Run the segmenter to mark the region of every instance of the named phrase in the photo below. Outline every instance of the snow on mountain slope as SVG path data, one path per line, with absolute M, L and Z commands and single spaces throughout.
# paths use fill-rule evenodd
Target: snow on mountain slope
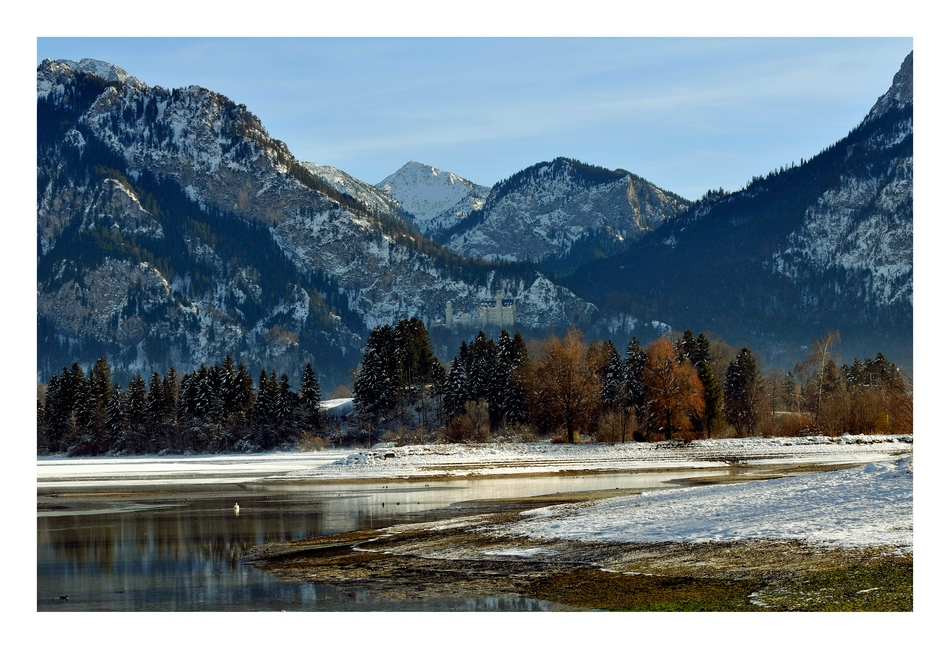
M 519 303 L 519 327 L 564 326 L 594 307 L 536 273 L 491 267 L 458 257 L 405 227 L 406 212 L 387 194 L 338 170 L 297 161 L 284 143 L 273 139 L 247 107 L 199 86 L 171 90 L 148 86 L 109 63 L 46 60 L 37 69 L 38 120 L 37 201 L 39 323 L 43 331 L 39 353 L 40 381 L 73 359 L 90 366 L 103 349 L 115 349 L 113 368 L 120 370 L 175 367 L 185 371 L 202 362 L 218 362 L 227 352 L 296 374 L 307 356 L 354 366 L 365 329 L 415 315 L 432 325 L 444 317 L 446 302 L 452 301 L 458 311 L 471 310 L 499 289 Z M 446 187 L 472 187 L 445 173 Z
M 481 209 L 490 189 L 476 184 L 458 176 L 415 161 L 410 161 L 375 186 L 390 196 L 412 215 L 415 225 L 422 233 L 428 235 L 449 228 L 473 211 Z
M 332 166 L 319 165 L 311 162 L 301 162 L 302 166 L 342 194 L 350 196 L 377 213 L 398 216 L 400 212 L 400 204 L 386 193 Z
M 494 186 L 486 200 L 480 221 L 464 231 L 453 234 L 447 245 L 460 254 L 492 260 L 535 261 L 568 255 L 575 243 L 586 236 L 603 235 L 619 244 L 637 238 L 688 208 L 688 202 L 622 170 L 611 171 L 564 158 L 537 164 Z
M 859 154 L 869 162 L 847 168 L 834 188 L 824 192 L 806 211 L 802 225 L 788 237 L 786 245 L 772 256 L 773 271 L 795 279 L 825 272 L 846 272 L 854 285 L 861 286 L 868 300 L 880 306 L 902 303 L 912 306 L 913 300 L 913 59 L 911 53 L 905 60 L 888 91 L 880 97 L 855 132 L 863 135 L 862 139 L 848 146 L 848 159 L 858 159 Z

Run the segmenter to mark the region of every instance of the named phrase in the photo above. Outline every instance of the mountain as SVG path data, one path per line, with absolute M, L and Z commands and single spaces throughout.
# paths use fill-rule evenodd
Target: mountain
M 648 232 L 684 213 L 691 203 L 624 170 L 609 170 L 566 158 L 558 158 L 552 161 L 536 164 L 493 186 L 482 207 L 438 237 L 446 246 L 462 255 L 491 260 L 534 261 L 550 271 L 561 272 L 595 258 L 611 255 L 621 251 Z
M 261 122 L 246 107 L 198 86 L 170 90 L 147 85 L 113 64 L 86 59 L 79 62 L 45 60 L 37 69 L 37 232 L 38 379 L 42 381 L 74 361 L 89 367 L 99 355 L 106 355 L 118 377 L 164 370 L 171 365 L 184 372 L 231 354 L 254 370 L 265 367 L 297 377 L 306 361 L 312 360 L 323 382 L 347 382 L 369 328 L 413 315 L 437 325 L 449 300 L 457 312 L 472 311 L 499 290 L 517 303 L 520 328 L 563 326 L 593 312 L 593 307 L 527 266 L 466 259 L 428 239 L 411 226 L 405 210 L 380 191 L 331 168 L 299 162 L 284 143 L 270 137 Z
M 372 212 L 403 220 L 408 224 L 412 224 L 412 216 L 406 213 L 397 201 L 375 187 L 331 166 L 321 165 L 309 162 L 301 162 L 302 166 L 316 178 L 330 186 L 342 195 L 347 196 L 362 204 Z
M 754 178 L 740 192 L 711 192 L 693 204 L 623 170 L 609 170 L 562 157 L 528 167 L 488 189 L 429 166 L 411 161 L 375 187 L 334 168 L 297 160 L 246 107 L 198 86 L 170 90 L 145 84 L 117 66 L 99 61 L 44 61 L 37 69 L 37 377 L 41 382 L 75 360 L 86 367 L 106 354 L 117 377 L 218 362 L 229 352 L 255 372 L 265 367 L 297 377 L 306 361 L 313 361 L 323 383 L 348 383 L 370 328 L 416 315 L 429 325 L 441 356 L 452 356 L 466 331 L 441 326 L 449 301 L 455 314 L 473 314 L 499 291 L 517 308 L 517 327 L 529 334 L 581 323 L 589 338 L 612 336 L 624 345 L 633 332 L 644 340 L 674 328 L 713 332 L 734 344 L 748 344 L 772 363 L 790 367 L 814 338 L 838 328 L 844 359 L 883 352 L 892 360 L 911 368 L 913 304 L 913 62 L 910 54 L 890 87 L 852 132 L 808 161 Z
M 910 53 L 893 79 L 892 86 L 848 135 L 809 160 L 751 180 L 743 190 L 732 193 L 710 192 L 680 217 L 667 221 L 619 255 L 582 266 L 566 282 L 580 295 L 598 304 L 604 317 L 625 312 L 665 321 L 675 328 L 711 331 L 735 341 L 746 341 L 772 361 L 786 364 L 802 357 L 801 349 L 830 330 L 840 330 L 842 357 L 865 357 L 881 351 L 904 367 L 912 367 L 913 274 L 913 59 Z
M 483 207 L 489 188 L 475 184 L 458 176 L 415 161 L 410 161 L 375 186 L 398 203 L 405 211 L 411 214 L 413 224 L 425 235 L 433 238 L 445 230 L 454 226 L 465 217 Z

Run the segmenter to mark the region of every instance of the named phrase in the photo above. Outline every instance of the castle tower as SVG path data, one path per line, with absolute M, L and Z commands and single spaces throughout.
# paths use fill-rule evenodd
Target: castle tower
M 448 301 L 445 308 L 446 318 L 445 322 L 447 326 L 452 326 L 453 322 L 453 310 L 451 301 Z

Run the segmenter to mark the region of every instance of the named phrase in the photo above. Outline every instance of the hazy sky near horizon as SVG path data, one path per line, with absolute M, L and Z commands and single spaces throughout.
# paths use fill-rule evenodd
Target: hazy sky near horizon
M 170 88 L 200 85 L 247 105 L 273 137 L 284 141 L 298 159 L 336 167 L 366 182 L 377 183 L 412 159 L 489 186 L 535 163 L 563 156 L 611 169 L 622 168 L 691 200 L 711 188 L 739 189 L 753 176 L 812 156 L 853 129 L 885 91 L 914 43 L 911 38 L 256 38 L 43 38 L 37 38 L 37 60 L 97 58 L 117 65 L 145 83 Z

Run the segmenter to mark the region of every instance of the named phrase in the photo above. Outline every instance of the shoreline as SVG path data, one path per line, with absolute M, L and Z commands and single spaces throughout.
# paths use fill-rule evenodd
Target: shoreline
M 515 521 L 528 509 L 572 502 L 591 502 L 590 493 L 583 498 L 540 497 L 514 505 L 514 511 L 458 516 L 435 522 L 415 523 L 258 547 L 241 560 L 284 581 L 318 583 L 382 595 L 396 593 L 401 598 L 520 596 L 552 603 L 565 611 L 613 610 L 618 611 L 913 611 L 913 553 L 895 554 L 890 547 L 838 548 L 784 540 L 754 539 L 716 543 L 595 543 L 580 541 L 521 539 L 496 535 L 488 531 Z
M 780 472 L 790 480 L 770 482 L 777 467 L 760 467 L 754 476 L 711 476 L 688 482 L 703 484 L 690 491 L 615 492 L 599 491 L 469 503 L 475 513 L 453 515 L 434 522 L 404 524 L 378 529 L 255 547 L 243 560 L 283 580 L 310 582 L 413 598 L 519 596 L 550 602 L 567 610 L 812 611 L 913 611 L 913 546 L 906 543 L 907 536 L 863 532 L 823 542 L 783 537 L 781 532 L 741 538 L 716 538 L 715 527 L 723 519 L 729 530 L 730 506 L 757 517 L 744 503 L 750 499 L 809 498 L 801 489 L 844 488 L 844 497 L 871 484 L 880 504 L 896 514 L 884 527 L 907 525 L 907 485 L 912 479 L 913 461 L 910 457 L 860 467 L 804 464 Z M 710 496 L 725 505 L 696 525 L 712 525 L 705 540 L 650 540 L 650 528 L 626 532 L 624 517 L 635 511 L 634 519 L 666 514 L 667 504 L 698 499 L 705 504 Z M 811 526 L 810 507 L 824 508 L 833 501 L 818 500 L 788 518 L 794 530 L 803 514 Z M 680 523 L 681 512 L 657 524 L 662 528 Z M 865 527 L 869 522 L 860 515 L 841 524 Z M 897 546 L 880 540 L 894 538 Z M 724 492 L 724 484 L 736 489 Z

